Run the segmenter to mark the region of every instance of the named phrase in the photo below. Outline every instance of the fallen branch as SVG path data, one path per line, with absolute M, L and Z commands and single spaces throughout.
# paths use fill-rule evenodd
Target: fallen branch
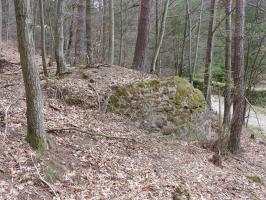
M 7 106 L 6 111 L 5 109 L 5 114 L 4 118 L 5 122 L 4 135 L 3 141 L 5 141 L 7 133 L 8 125 L 8 114 L 11 107 L 17 103 L 20 99 L 17 99 L 16 101 Z
M 9 84 L 7 84 L 0 88 L 6 88 L 17 85 L 13 83 Z
M 96 131 L 92 129 L 88 130 L 83 130 L 78 128 L 72 127 L 68 127 L 70 128 L 62 128 L 50 129 L 46 131 L 49 133 L 53 133 L 63 131 L 74 131 L 87 134 L 93 136 L 104 137 L 110 139 L 118 139 L 129 140 L 133 140 L 135 139 L 124 137 L 108 136 L 109 135 L 100 134 L 96 133 Z
M 262 131 L 262 128 L 260 122 L 258 118 L 257 113 L 254 107 L 253 106 L 246 97 L 244 97 L 246 101 L 250 106 L 254 112 L 259 126 L 259 128 L 261 132 L 261 135 L 262 133 L 261 129 Z
M 49 187 L 52 191 L 54 195 L 54 196 L 58 197 L 58 196 L 55 190 L 52 185 L 43 178 L 40 173 L 35 163 L 31 152 L 31 159 L 36 170 L 39 177 L 41 181 Z

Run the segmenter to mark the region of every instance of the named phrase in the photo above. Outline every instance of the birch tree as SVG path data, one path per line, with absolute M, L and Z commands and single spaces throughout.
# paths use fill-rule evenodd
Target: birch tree
M 162 45 L 163 40 L 165 32 L 165 28 L 166 22 L 168 12 L 169 2 L 171 1 L 167 0 L 166 0 L 165 4 L 164 9 L 162 20 L 161 26 L 160 37 L 158 45 L 156 48 L 155 54 L 152 62 L 152 71 L 150 71 L 154 73 L 156 69 L 154 68 L 156 68 L 156 64 L 160 50 L 160 49 Z

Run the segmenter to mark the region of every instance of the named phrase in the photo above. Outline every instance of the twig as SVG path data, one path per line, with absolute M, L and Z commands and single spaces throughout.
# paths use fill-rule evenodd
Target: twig
M 101 110 L 101 105 L 100 98 L 99 94 L 96 90 L 92 85 L 88 83 L 88 85 L 95 93 L 97 97 L 98 105 L 98 109 Z
M 6 110 L 5 111 L 5 118 L 4 116 L 5 123 L 4 136 L 3 141 L 5 141 L 7 133 L 8 125 L 8 113 L 11 107 L 17 103 L 20 99 L 17 99 L 16 101 L 7 106 Z
M 45 180 L 41 175 L 35 163 L 31 152 L 31 159 L 33 163 L 39 177 L 41 181 L 49 187 L 52 191 L 54 195 L 54 196 L 58 197 L 58 196 L 55 190 L 52 185 Z
M 62 128 L 50 129 L 46 131 L 49 133 L 53 133 L 61 131 L 74 131 L 87 134 L 93 136 L 104 137 L 110 139 L 118 139 L 129 140 L 133 140 L 132 138 L 122 137 L 110 136 L 102 134 L 100 134 L 96 133 L 96 131 L 92 129 L 88 130 L 83 130 L 78 128 L 72 127 L 68 127 L 70 128 Z
M 260 122 L 258 118 L 257 113 L 254 107 L 253 106 L 246 97 L 245 95 L 244 97 L 246 101 L 250 106 L 254 112 L 258 123 L 261 134 L 262 134 L 262 128 Z

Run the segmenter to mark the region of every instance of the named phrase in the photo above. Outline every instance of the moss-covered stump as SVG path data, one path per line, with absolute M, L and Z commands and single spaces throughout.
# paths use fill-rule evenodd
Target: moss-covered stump
M 184 79 L 175 76 L 174 78 L 166 80 L 150 80 L 137 82 L 122 86 L 118 86 L 114 88 L 108 103 L 108 110 L 114 112 L 126 115 L 127 116 L 135 121 L 137 125 L 147 129 L 151 132 L 167 135 L 173 134 L 180 139 L 190 140 L 203 139 L 207 135 L 209 127 L 208 111 L 205 100 L 200 90 L 196 89 Z

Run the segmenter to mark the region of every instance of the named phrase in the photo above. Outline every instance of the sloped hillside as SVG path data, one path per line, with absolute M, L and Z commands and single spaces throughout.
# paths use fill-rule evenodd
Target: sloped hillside
M 25 115 L 25 100 L 23 84 L 18 54 L 15 48 L 9 46 L 2 49 L 2 58 L 9 62 L 2 67 L 0 74 L 0 124 L 1 128 L 0 155 L 0 199 L 78 199 L 110 199 L 114 200 L 141 199 L 175 200 L 180 199 L 266 199 L 266 143 L 260 138 L 250 139 L 247 130 L 243 135 L 243 142 L 244 152 L 237 157 L 228 155 L 222 159 L 222 167 L 218 167 L 208 160 L 214 155 L 210 148 L 205 149 L 197 142 L 178 141 L 170 136 L 158 137 L 147 134 L 145 130 L 136 127 L 134 122 L 122 115 L 106 112 L 104 105 L 104 95 L 113 85 L 129 83 L 131 80 L 154 79 L 155 77 L 117 66 L 102 67 L 90 69 L 77 68 L 71 68 L 71 73 L 66 75 L 64 79 L 58 79 L 52 75 L 48 80 L 42 79 L 42 85 L 45 102 L 45 119 L 50 142 L 50 150 L 43 156 L 33 151 L 25 141 L 26 122 Z M 54 74 L 55 70 L 54 65 L 50 70 L 50 74 Z M 66 99 L 71 95 L 80 98 L 74 99 Z M 40 57 L 35 58 L 40 64 Z

